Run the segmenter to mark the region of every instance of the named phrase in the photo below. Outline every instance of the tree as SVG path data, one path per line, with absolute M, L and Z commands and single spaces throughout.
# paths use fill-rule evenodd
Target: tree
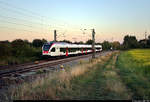
M 89 39 L 90 40 L 86 41 L 86 44 L 92 44 L 93 42 L 93 40 Z
M 111 45 L 108 41 L 104 41 L 102 44 L 102 49 L 105 50 L 110 50 L 111 46 Z
M 13 55 L 17 57 L 21 55 L 22 55 L 23 51 L 24 52 L 26 51 L 24 49 L 27 44 L 26 45 L 26 41 L 25 43 L 24 41 L 20 39 L 17 39 L 11 42 L 12 47 L 12 51 Z
M 120 43 L 118 41 L 114 41 L 112 44 L 112 48 L 116 50 L 119 49 L 120 49 Z
M 1 57 L 5 58 L 11 55 L 12 53 L 12 49 L 10 44 L 8 43 L 0 42 L 0 57 L 3 58 Z
M 61 42 L 72 43 L 71 41 L 67 40 L 62 40 L 64 41 L 59 41 Z
M 24 43 L 31 46 L 32 45 L 28 40 L 24 40 Z
M 81 41 L 77 43 L 81 44 L 85 44 L 84 43 L 83 41 Z
M 43 44 L 48 42 L 46 39 L 42 39 Z
M 147 48 L 148 41 L 144 39 L 143 39 L 138 42 L 140 46 L 140 48 Z
M 35 47 L 42 47 L 44 43 L 43 42 L 43 41 L 39 39 L 35 39 L 32 41 L 32 45 Z
M 138 48 L 139 46 L 139 44 L 135 36 L 131 36 L 127 35 L 124 37 L 124 42 L 123 43 L 124 49 Z
M 84 44 L 84 42 L 82 41 L 78 42 L 73 42 L 76 44 Z
M 20 39 L 17 39 L 13 41 L 12 40 L 11 44 L 13 48 L 22 48 L 25 43 L 24 41 Z
M 147 44 L 150 49 L 150 34 L 148 37 Z
M 3 41 L 0 41 L 1 44 L 9 44 L 11 43 L 7 40 Z

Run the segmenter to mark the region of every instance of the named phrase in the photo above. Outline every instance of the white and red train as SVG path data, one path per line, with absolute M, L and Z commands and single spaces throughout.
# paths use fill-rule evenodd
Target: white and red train
M 42 55 L 45 56 L 67 56 L 71 55 L 86 54 L 91 53 L 93 52 L 92 47 L 92 45 L 75 44 L 73 44 L 62 42 L 51 42 L 44 44 L 42 47 Z M 102 46 L 100 45 L 95 45 L 95 49 L 97 53 L 98 52 L 102 51 Z

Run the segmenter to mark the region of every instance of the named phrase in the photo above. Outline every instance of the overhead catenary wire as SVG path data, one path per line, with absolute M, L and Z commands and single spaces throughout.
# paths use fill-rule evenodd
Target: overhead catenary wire
M 73 30 L 70 29 L 73 29 L 75 33 L 76 32 L 80 30 L 78 29 L 84 28 L 78 25 L 69 24 L 68 22 L 60 20 L 54 19 L 51 17 L 47 17 L 32 11 L 24 8 L 13 5 L 5 1 L 5 2 L 0 0 L 0 6 L 1 4 L 0 8 L 3 12 L 4 14 L 5 12 L 5 15 L 1 15 L 0 18 L 4 18 L 4 20 L 2 20 L 3 23 L 12 24 L 20 26 L 23 26 L 27 28 L 23 30 L 30 31 L 32 30 L 30 29 L 36 28 L 40 28 L 37 30 L 41 29 L 41 32 L 46 34 L 50 31 L 53 31 L 51 30 L 56 29 L 61 30 L 68 27 L 70 28 L 67 29 L 69 32 Z M 13 13 L 11 14 L 15 16 L 14 17 L 10 17 L 9 14 L 9 13 Z M 55 22 L 60 22 L 57 24 L 55 24 Z M 8 28 L 10 28 L 9 26 Z
M 33 24 L 40 25 L 51 26 L 47 24 L 43 24 L 39 22 L 29 21 L 31 20 L 22 19 L 14 17 L 7 16 L 1 15 L 0 14 L 0 18 L 10 19 L 14 20 L 25 21 L 23 22 Z
M 32 11 L 27 9 L 23 8 L 17 6 L 16 8 L 16 6 L 9 3 L 5 1 L 5 2 L 0 0 L 0 3 L 5 5 L 6 6 L 10 8 L 10 7 L 17 10 L 18 11 L 22 11 L 19 13 L 25 12 L 23 13 L 29 14 L 36 17 L 39 17 L 41 20 L 44 19 L 57 22 L 57 21 L 62 23 L 61 24 L 60 26 L 64 26 L 66 25 L 74 27 L 72 28 L 77 28 L 78 29 L 82 27 L 77 27 L 80 25 L 70 24 L 67 22 L 63 20 L 58 19 L 60 20 L 56 19 L 55 19 L 51 17 L 44 16 L 42 15 L 41 17 L 39 13 L 35 12 Z M 89 24 L 88 26 L 90 26 Z M 62 24 L 63 22 L 63 25 Z M 84 23 L 84 25 L 85 25 L 85 24 Z M 86 26 L 87 26 L 87 25 L 86 24 Z
M 0 16 L 1 18 L 8 19 L 13 19 L 21 21 L 25 21 L 23 22 L 28 23 L 26 22 L 30 23 L 29 26 L 32 22 L 32 26 L 34 24 L 38 24 L 42 26 L 47 26 L 51 28 L 57 28 L 62 29 L 63 28 L 63 24 L 62 26 L 58 25 L 55 26 L 55 25 L 52 26 L 47 24 L 43 24 L 38 22 L 34 22 L 29 20 L 26 20 L 18 18 L 6 16 Z M 9 24 L 10 23 L 16 24 L 17 23 L 11 22 L 9 20 Z M 16 12 L 15 11 L 15 13 L 16 13 Z M 22 16 L 22 15 L 21 14 L 21 16 Z M 24 16 L 24 15 L 23 14 L 23 16 Z M 27 15 L 27 17 L 28 17 L 28 16 Z
M 14 28 L 14 27 L 0 26 L 0 28 L 12 29 L 12 30 L 19 30 L 19 31 L 34 32 L 39 34 L 41 34 L 41 33 L 33 30 L 19 29 L 19 28 Z M 45 34 L 48 34 L 48 33 L 45 33 Z M 42 32 L 43 33 L 43 32 Z
M 22 16 L 24 16 L 30 18 L 34 18 L 32 17 L 36 18 L 41 21 L 44 19 L 50 21 L 51 22 L 53 21 L 58 22 L 56 21 L 62 22 L 65 24 L 62 25 L 63 24 L 61 23 L 61 25 L 58 25 L 60 26 L 65 26 L 66 25 L 73 26 L 64 21 L 60 20 L 53 19 L 52 17 L 40 16 L 40 14 L 34 12 L 23 8 L 14 6 L 8 3 L 1 1 L 0 2 L 0 3 L 5 5 L 6 6 L 8 7 L 4 7 L 0 6 L 0 9 L 2 9 L 6 11 L 7 9 L 7 11 L 11 11 L 13 13 L 18 14 Z

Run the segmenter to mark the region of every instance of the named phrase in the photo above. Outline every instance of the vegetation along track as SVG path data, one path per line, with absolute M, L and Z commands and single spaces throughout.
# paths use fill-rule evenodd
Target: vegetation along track
M 54 58 L 55 57 L 51 58 L 46 58 L 48 59 L 44 58 L 43 60 L 33 61 L 35 62 L 30 62 L 22 64 L 13 65 L 1 66 L 0 67 L 0 72 L 4 71 L 2 70 L 7 70 L 14 69 L 18 67 L 21 67 L 35 64 L 36 63 L 41 63 L 55 60 L 64 59 L 65 57 L 58 58 L 60 57 Z
M 30 65 L 14 68 L 16 69 L 9 70 L 2 72 L 0 72 L 0 77 L 3 78 L 1 77 L 12 76 L 13 75 L 20 76 L 21 73 L 30 72 L 28 71 L 35 70 L 47 67 L 54 66 L 59 64 L 63 64 L 63 63 L 75 60 L 82 58 L 85 58 L 91 56 L 91 53 L 90 55 L 80 56 L 69 58 L 57 60 L 49 61 L 45 62 L 32 65 Z
M 29 100 L 27 99 L 36 100 L 48 99 L 61 100 L 67 100 L 65 99 L 74 100 L 103 100 L 108 99 L 106 100 L 119 99 L 132 99 L 132 95 L 118 73 L 120 70 L 116 67 L 116 63 L 119 52 L 113 52 L 115 53 L 110 53 L 105 56 L 96 59 L 90 60 L 89 61 L 74 68 L 67 69 L 56 73 L 52 75 L 48 75 L 47 77 L 39 79 L 36 80 L 31 83 L 25 84 L 21 87 L 16 88 L 13 92 L 14 93 L 12 97 L 14 97 L 14 99 L 18 99 Z

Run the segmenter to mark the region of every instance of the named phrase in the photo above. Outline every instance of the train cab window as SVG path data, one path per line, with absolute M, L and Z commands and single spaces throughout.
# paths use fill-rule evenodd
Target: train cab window
M 48 51 L 50 49 L 50 45 L 44 45 L 43 49 L 44 51 Z
M 55 48 L 52 48 L 51 52 L 55 52 Z

